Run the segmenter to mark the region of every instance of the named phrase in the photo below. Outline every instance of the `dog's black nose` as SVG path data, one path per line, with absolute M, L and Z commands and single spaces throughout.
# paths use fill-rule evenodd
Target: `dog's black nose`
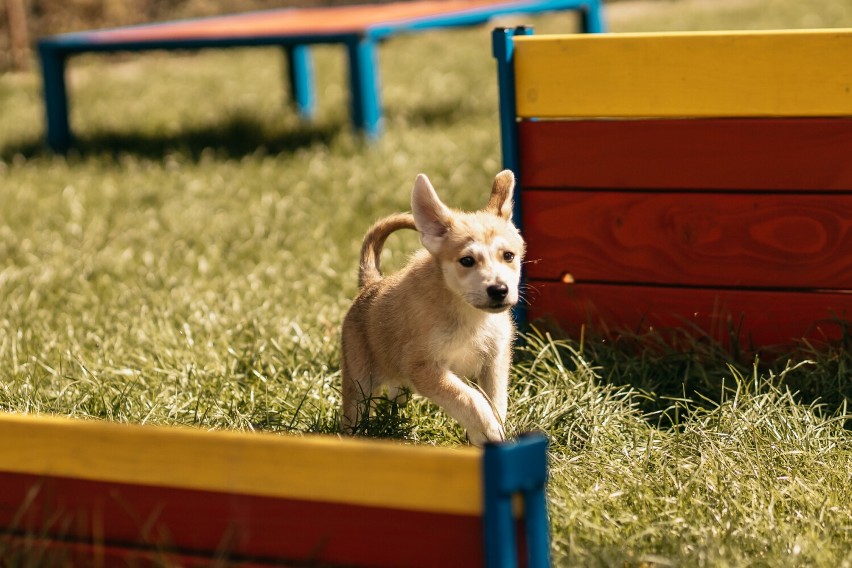
M 509 290 L 507 285 L 503 284 L 498 284 L 496 285 L 492 285 L 487 287 L 487 294 L 490 299 L 496 301 L 502 301 L 506 299 Z

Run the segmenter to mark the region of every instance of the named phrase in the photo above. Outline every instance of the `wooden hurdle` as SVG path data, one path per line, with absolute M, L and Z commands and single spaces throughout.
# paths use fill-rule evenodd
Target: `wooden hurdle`
M 74 141 L 69 118 L 68 86 L 66 79 L 66 62 L 71 57 L 83 53 L 132 52 L 159 50 L 195 50 L 270 46 L 283 48 L 293 104 L 304 119 L 314 115 L 316 104 L 313 67 L 310 47 L 319 44 L 341 45 L 345 48 L 349 78 L 351 118 L 354 127 L 372 137 L 380 135 L 382 119 L 378 43 L 396 35 L 446 28 L 479 25 L 499 16 L 540 14 L 569 10 L 579 13 L 582 32 L 594 33 L 605 31 L 602 0 L 411 0 L 403 2 L 302 8 L 286 8 L 72 33 L 42 38 L 38 42 L 41 65 L 46 116 L 46 141 L 54 151 L 66 152 Z
M 299 437 L 120 424 L 0 413 L 0 556 L 14 565 L 134 566 L 432 566 L 519 566 L 543 567 L 549 564 L 548 531 L 545 507 L 546 439 L 532 434 L 515 442 L 488 446 L 484 449 L 411 446 L 397 443 L 316 436 Z
M 528 318 L 554 317 L 569 333 L 579 334 L 582 327 L 611 332 L 679 328 L 705 334 L 738 350 L 789 344 L 803 338 L 821 341 L 848 337 L 848 321 L 852 312 L 852 65 L 852 30 L 629 34 L 589 36 L 534 36 L 529 28 L 494 30 L 494 52 L 498 61 L 504 165 L 517 173 L 521 190 L 516 218 L 529 245 L 525 279 L 530 286 Z

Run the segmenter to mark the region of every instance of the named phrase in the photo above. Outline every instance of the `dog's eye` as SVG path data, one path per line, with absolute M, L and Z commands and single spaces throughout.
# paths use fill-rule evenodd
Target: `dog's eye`
M 459 263 L 464 267 L 469 268 L 475 265 L 475 259 L 470 256 L 466 256 L 459 259 Z
M 512 262 L 515 258 L 515 254 L 512 252 L 507 251 L 503 253 L 503 255 L 504 261 L 508 262 Z

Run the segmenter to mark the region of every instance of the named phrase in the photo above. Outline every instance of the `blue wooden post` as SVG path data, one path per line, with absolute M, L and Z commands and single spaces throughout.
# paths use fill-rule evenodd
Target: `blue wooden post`
M 514 172 L 516 179 L 520 180 L 518 133 L 516 115 L 516 104 L 513 38 L 517 35 L 533 35 L 533 28 L 521 26 L 516 28 L 497 28 L 492 33 L 492 42 L 493 54 L 497 61 L 500 127 L 503 168 Z M 514 197 L 513 222 L 522 231 L 522 212 L 521 185 L 518 180 Z M 524 302 L 519 302 L 513 310 L 515 320 L 520 327 L 527 322 L 527 310 Z
M 72 138 L 69 124 L 67 91 L 65 73 L 66 53 L 47 42 L 39 42 L 38 47 L 42 73 L 46 114 L 47 144 L 55 152 L 64 153 L 71 147 Z
M 514 59 L 514 44 L 513 40 L 516 35 L 532 35 L 533 31 L 531 27 L 522 26 L 515 28 L 497 28 L 492 33 L 492 40 L 493 54 L 497 61 L 500 127 L 503 167 L 512 170 L 519 178 L 519 161 L 516 116 L 516 105 Z M 515 202 L 514 222 L 520 227 L 519 201 L 516 197 Z
M 544 491 L 547 475 L 547 439 L 542 433 L 533 433 L 521 437 L 516 442 L 486 445 L 484 453 L 484 498 L 485 568 L 514 568 L 518 566 L 518 547 L 516 541 L 516 526 L 512 503 L 516 493 L 523 496 L 525 529 L 528 556 L 526 565 L 530 568 L 550 568 L 549 527 L 546 510 L 546 499 Z
M 361 130 L 371 139 L 377 138 L 381 131 L 381 99 L 379 87 L 376 46 L 375 41 L 368 37 L 358 36 L 346 42 L 348 57 L 349 74 L 351 98 L 351 116 L 353 125 L 356 129 Z
M 287 69 L 290 89 L 292 100 L 301 118 L 308 119 L 314 116 L 316 107 L 316 100 L 314 86 L 314 75 L 313 64 L 309 47 L 305 45 L 287 45 L 284 49 L 287 62 Z
M 586 33 L 602 33 L 606 32 L 606 26 L 603 12 L 604 10 L 602 0 L 588 0 L 586 6 L 581 9 L 581 23 L 582 31 Z

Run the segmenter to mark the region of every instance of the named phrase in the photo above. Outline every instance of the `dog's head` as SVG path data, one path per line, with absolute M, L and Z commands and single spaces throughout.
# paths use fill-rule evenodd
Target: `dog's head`
M 494 313 L 505 311 L 517 304 L 521 264 L 525 250 L 524 242 L 511 220 L 513 206 L 512 199 L 515 183 L 513 173 L 507 169 L 495 177 L 487 206 L 481 211 L 467 213 L 451 210 L 441 202 L 427 177 L 421 173 L 417 178 L 412 194 L 412 211 L 422 244 L 439 262 L 447 286 L 475 308 Z

